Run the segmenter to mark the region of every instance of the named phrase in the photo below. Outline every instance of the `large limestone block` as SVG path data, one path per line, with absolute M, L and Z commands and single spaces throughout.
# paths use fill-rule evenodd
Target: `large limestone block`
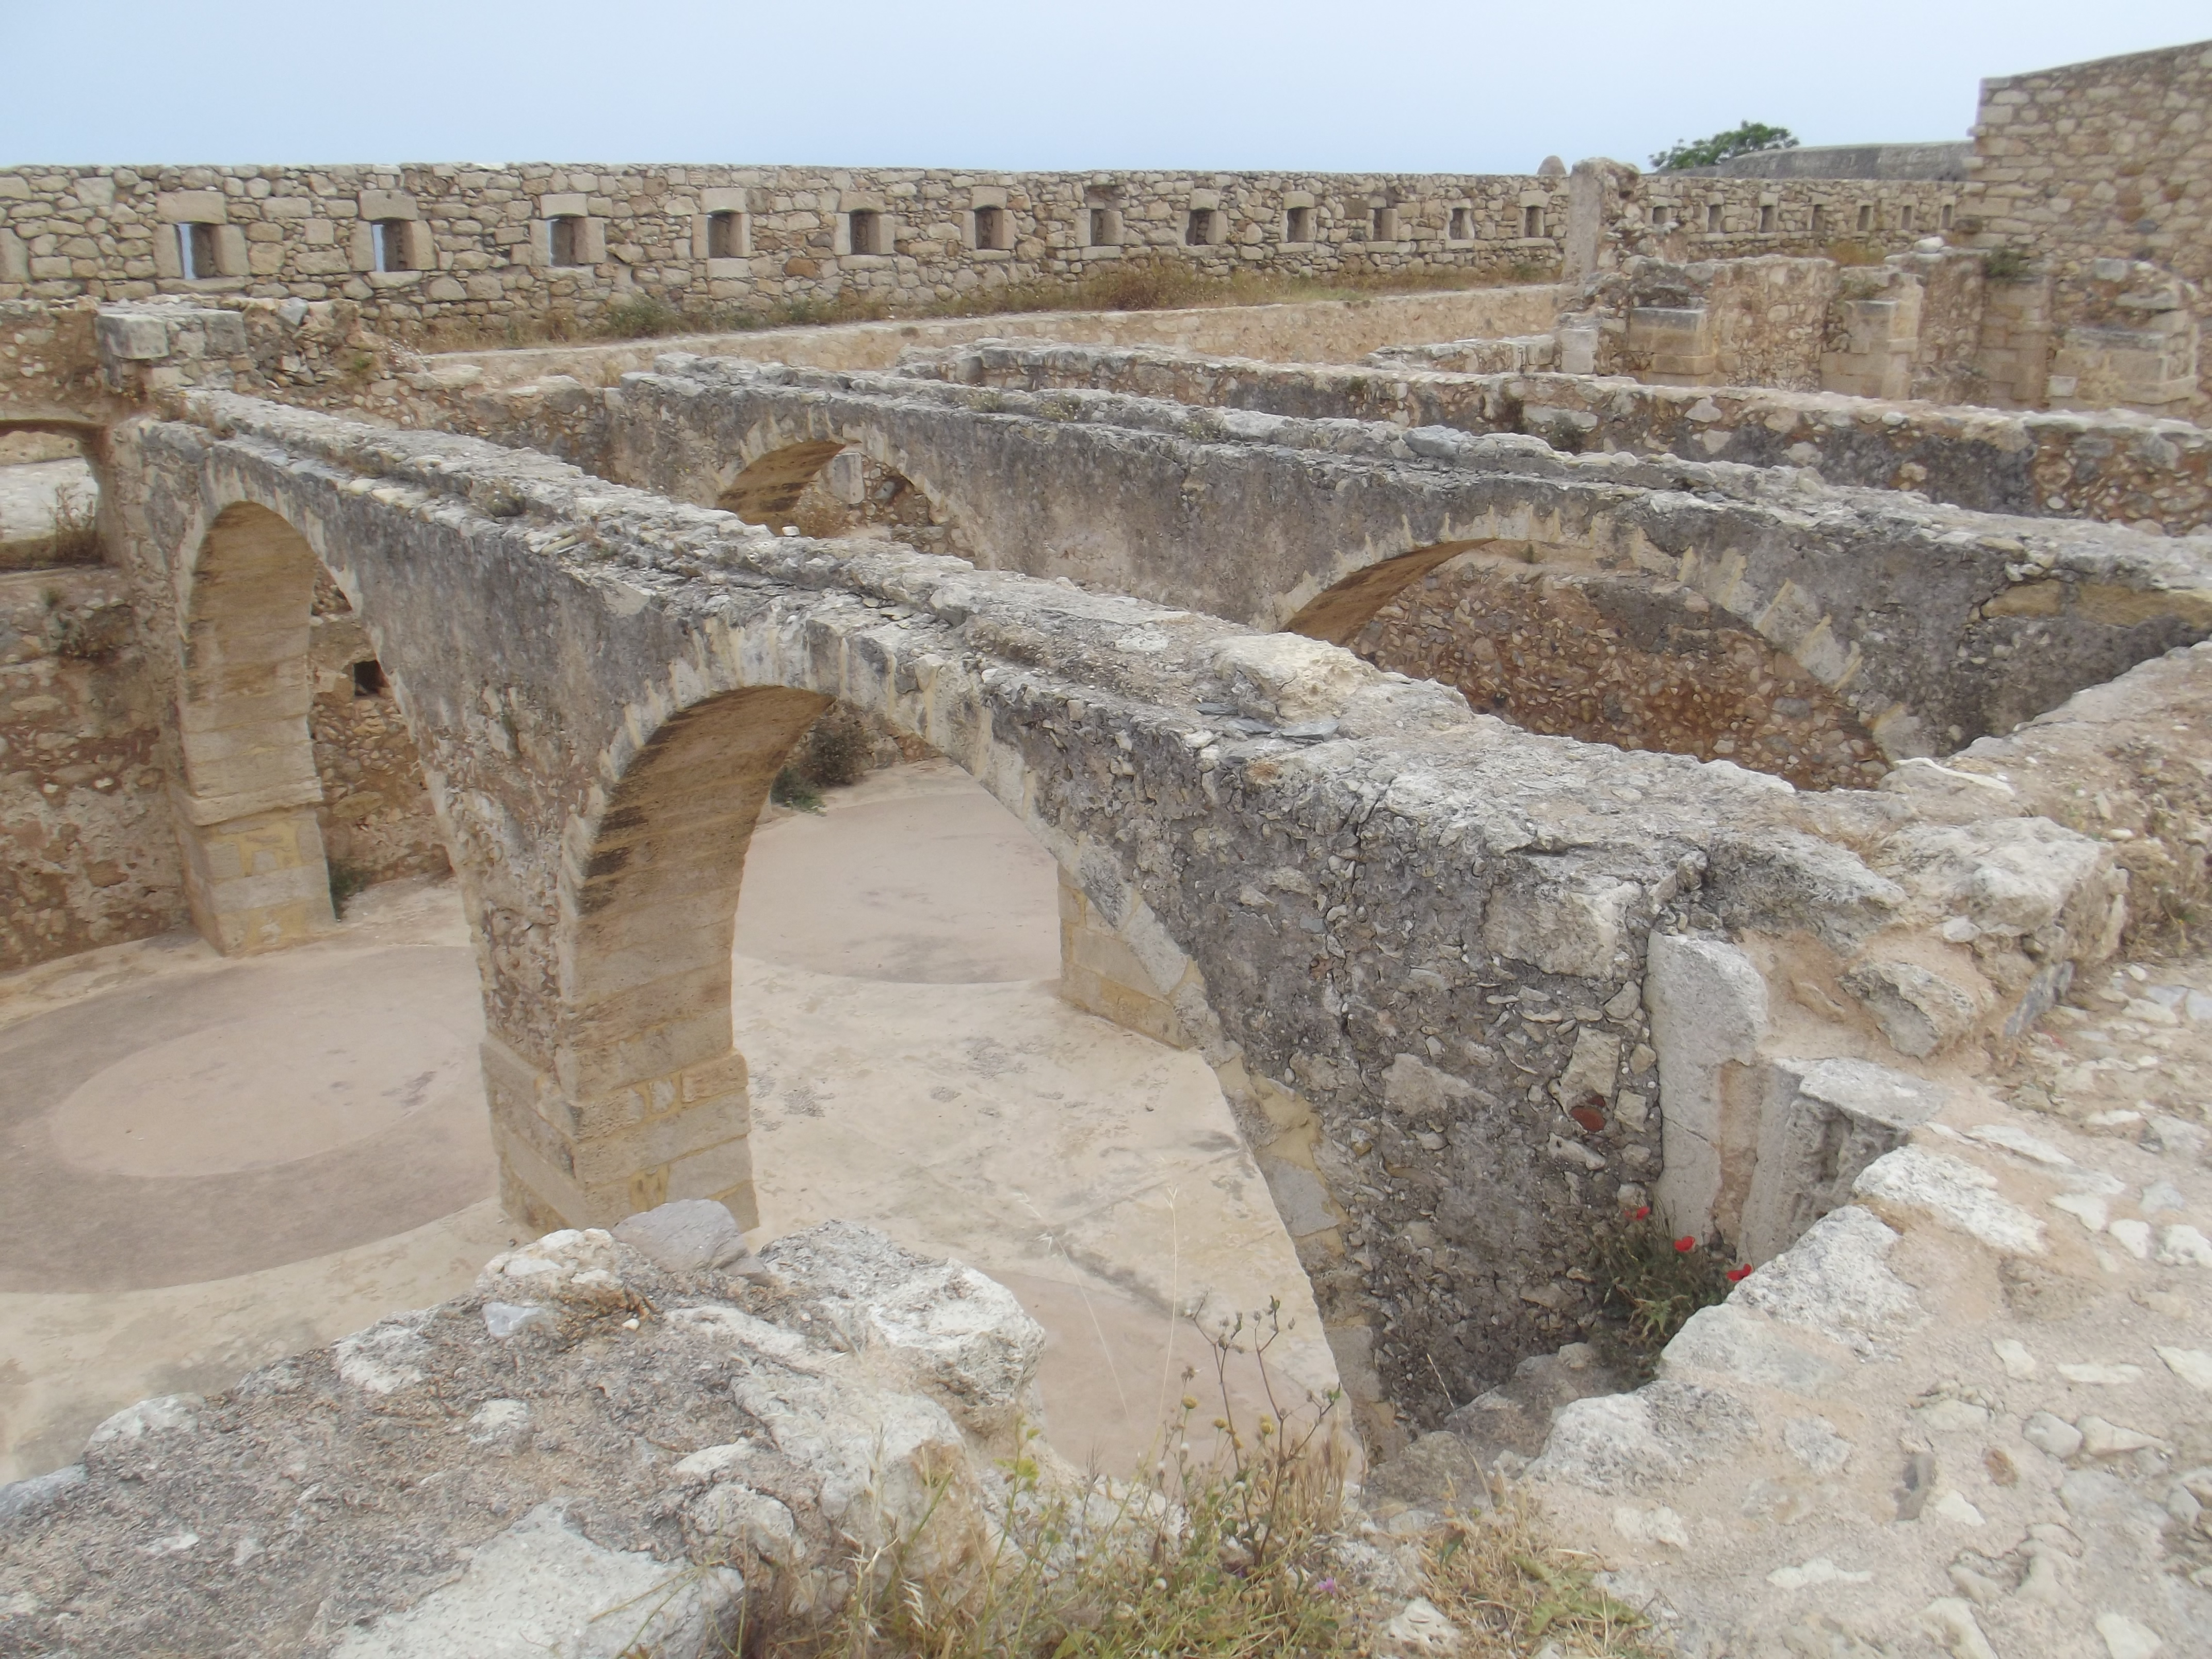
M 1726 941 L 1654 933 L 1650 942 L 1644 990 L 1660 1073 L 1664 1170 L 1656 1188 L 1659 1206 L 1675 1231 L 1703 1237 L 1717 1226 L 1733 1235 L 1751 1187 L 1760 1103 L 1751 1068 L 1767 1026 L 1765 982 L 1747 954 Z
M 332 1650 L 333 1659 L 699 1659 L 720 1650 L 719 1639 L 735 1620 L 744 1593 L 743 1577 L 734 1569 L 659 1563 L 649 1553 L 609 1550 L 585 1536 L 557 1504 L 545 1503 L 478 1548 L 463 1576 L 405 1610 L 347 1631 Z

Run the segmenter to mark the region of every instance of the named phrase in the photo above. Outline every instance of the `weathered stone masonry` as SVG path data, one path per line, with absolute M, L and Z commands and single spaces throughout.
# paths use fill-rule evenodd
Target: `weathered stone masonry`
M 1650 228 L 1650 209 L 1632 187 L 1576 210 L 1575 190 L 1595 191 L 1598 176 L 1222 173 L 1035 174 L 787 167 L 529 166 L 499 171 L 436 165 L 386 169 L 40 167 L 0 170 L 0 299 L 235 293 L 360 302 L 383 328 L 495 335 L 512 323 L 534 333 L 557 318 L 588 325 L 611 300 L 644 295 L 689 309 L 762 307 L 854 295 L 912 307 L 1010 283 L 1072 283 L 1140 252 L 1175 257 L 1212 276 L 1257 268 L 1310 276 L 1431 268 L 1532 280 Z M 1710 234 L 1702 217 L 1687 237 L 1708 258 L 1756 251 L 1816 252 L 1826 240 L 1796 208 L 1816 187 L 1787 185 L 1790 222 L 1759 229 L 1771 181 L 1702 179 L 1697 194 L 1727 207 Z M 1906 204 L 1924 222 L 1959 195 L 1958 185 L 1885 180 L 1850 187 L 1881 205 L 1868 240 L 1884 249 L 1907 245 Z
M 1359 368 L 1278 362 L 1143 347 L 996 340 L 915 356 L 901 372 L 1030 392 L 1082 386 L 1184 403 L 1310 418 L 1385 421 L 1401 427 L 1445 426 L 1472 433 L 1526 432 L 1564 450 L 1670 453 L 1682 459 L 1812 468 L 1828 483 L 1917 491 L 1934 500 L 1989 513 L 2106 520 L 2180 536 L 2212 527 L 2212 440 L 2196 422 L 2113 410 L 2094 414 L 2018 412 L 1765 388 L 1650 386 L 1624 377 L 1474 369 L 1474 341 L 1375 353 Z
M 300 536 L 353 599 L 416 730 L 480 941 L 489 1031 L 485 1062 L 512 1205 L 540 1219 L 610 1218 L 663 1194 L 746 1199 L 743 1063 L 730 1049 L 728 937 L 746 833 L 782 750 L 830 696 L 879 714 L 969 767 L 1036 831 L 1225 1079 L 1267 1161 L 1299 1158 L 1344 1219 L 1300 1242 L 1341 1340 L 1373 1343 L 1392 1397 L 1412 1405 L 1446 1378 L 1486 1376 L 1568 1328 L 1583 1304 L 1569 1270 L 1625 1185 L 1698 1163 L 1680 1138 L 1726 1103 L 1683 1083 L 1657 1109 L 1641 984 L 1668 967 L 1645 944 L 1655 932 L 1728 929 L 1829 986 L 1844 1048 L 1899 1041 L 1923 1054 L 2021 1016 L 2074 958 L 2107 948 L 2114 893 L 2102 849 L 2035 819 L 1917 830 L 1901 795 L 1801 796 L 1734 769 L 1521 735 L 1437 688 L 1379 674 L 1332 647 L 870 544 L 787 539 L 463 438 L 375 431 L 218 394 L 188 394 L 189 421 L 132 425 L 118 434 L 118 485 L 134 526 L 133 574 L 149 594 L 177 591 L 209 529 L 251 523 L 265 546 Z M 2021 874 L 2039 922 L 1970 951 L 1929 931 L 1967 895 L 1964 873 L 1993 860 Z M 1751 1188 L 1794 1177 L 1735 1149 L 1683 1214 L 1736 1230 Z M 1604 1100 L 1598 1132 L 1565 1115 L 1569 1095 Z
M 956 549 L 981 562 L 1199 608 L 1240 621 L 1347 641 L 1393 592 L 1450 555 L 1480 547 L 1509 559 L 1612 570 L 1680 602 L 1686 588 L 1783 653 L 1838 696 L 1887 755 L 1933 754 L 2012 725 L 2210 627 L 2205 562 L 2192 545 L 2102 526 L 1992 519 L 1746 469 L 1614 455 L 1564 456 L 1530 439 L 1227 412 L 1096 392 L 1004 392 L 875 376 L 762 367 L 676 355 L 605 394 L 571 386 L 456 401 L 453 423 L 570 455 L 606 475 L 712 503 L 766 457 L 803 453 L 817 468 L 847 442 L 908 479 L 931 500 Z

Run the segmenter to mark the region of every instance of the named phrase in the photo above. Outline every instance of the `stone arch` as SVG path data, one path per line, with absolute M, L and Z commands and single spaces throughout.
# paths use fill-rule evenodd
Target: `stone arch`
M 1015 746 L 994 738 L 981 689 L 947 674 L 916 698 L 895 696 L 858 663 L 850 641 L 809 648 L 763 625 L 733 636 L 706 663 L 686 664 L 632 703 L 633 717 L 599 764 L 609 784 L 593 821 L 574 824 L 562 879 L 559 1006 L 535 1064 L 514 1045 L 488 1041 L 485 1067 L 507 1211 L 537 1226 L 603 1224 L 672 1198 L 714 1198 L 754 1225 L 746 1063 L 732 1045 L 731 951 L 746 851 L 776 772 L 816 717 L 839 700 L 930 744 L 977 779 L 1051 854 L 1060 868 L 1063 999 L 1170 1047 L 1206 1048 L 1219 1036 L 1195 968 L 1135 893 L 1112 852 L 1060 833 L 1042 814 L 1042 790 Z
M 176 792 L 188 908 L 199 931 L 227 955 L 267 950 L 304 940 L 334 923 L 333 884 L 323 826 L 326 794 L 311 718 L 318 690 L 313 650 L 319 584 L 339 590 L 307 535 L 280 514 L 248 499 L 224 503 L 187 544 L 190 556 L 182 562 L 176 692 L 180 766 Z M 390 690 L 409 769 L 421 775 L 395 687 L 389 686 L 380 656 L 372 659 L 375 696 Z
M 1888 769 L 1882 750 L 1851 703 L 1742 616 L 1682 582 L 1634 568 L 1607 568 L 1583 549 L 1527 542 L 1461 541 L 1424 547 L 1357 570 L 1296 612 L 1286 629 L 1345 646 L 1380 667 L 1456 686 L 1476 708 L 1493 711 L 1528 730 L 1614 745 L 1691 754 L 1778 774 L 1801 787 L 1866 787 Z
M 882 526 L 896 538 L 927 551 L 966 552 L 961 516 L 909 454 L 874 425 L 837 423 L 810 410 L 800 421 L 774 416 L 748 430 L 738 446 L 735 473 L 718 472 L 709 488 L 696 488 L 688 494 L 750 522 L 781 530 L 788 526 L 818 534 L 866 533 L 868 526 Z M 864 485 L 840 512 L 826 490 L 839 456 L 851 453 L 859 460 Z

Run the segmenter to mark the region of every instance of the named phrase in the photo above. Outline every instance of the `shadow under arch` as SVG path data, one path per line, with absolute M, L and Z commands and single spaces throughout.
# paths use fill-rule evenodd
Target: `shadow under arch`
M 847 446 L 836 440 L 796 443 L 771 452 L 749 463 L 721 493 L 716 504 L 746 521 L 779 529 L 788 524 L 804 491 Z
M 1603 568 L 1586 549 L 1523 541 L 1454 541 L 1414 550 L 1357 570 L 1298 610 L 1285 629 L 1346 647 L 1381 668 L 1455 686 L 1476 709 L 1494 712 L 1527 730 L 1635 750 L 1656 750 L 1722 759 L 1785 777 L 1802 788 L 1867 787 L 1888 769 L 1881 748 L 1850 702 L 1741 617 L 1684 584 L 1641 570 Z
M 233 501 L 208 524 L 189 554 L 176 691 L 181 775 L 173 794 L 183 848 L 186 902 L 197 928 L 226 956 L 274 949 L 312 937 L 333 924 L 332 883 L 322 822 L 326 797 L 311 721 L 317 689 L 313 649 L 318 583 L 326 569 L 304 534 L 278 513 L 250 501 Z M 369 675 L 351 665 L 365 696 L 381 696 L 389 689 L 380 663 L 368 660 Z M 411 737 L 403 737 L 410 766 L 416 766 Z
M 796 423 L 776 417 L 748 430 L 738 448 L 743 464 L 734 477 L 695 477 L 693 488 L 678 492 L 731 513 L 748 522 L 820 537 L 885 534 L 924 551 L 964 554 L 960 520 L 930 481 L 917 474 L 909 458 L 872 426 L 844 430 L 817 417 Z M 842 456 L 854 464 L 849 475 L 836 465 Z

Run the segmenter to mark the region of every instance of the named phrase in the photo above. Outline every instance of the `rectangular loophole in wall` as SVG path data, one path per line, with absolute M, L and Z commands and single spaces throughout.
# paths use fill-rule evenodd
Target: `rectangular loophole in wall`
M 743 230 L 741 216 L 734 210 L 712 213 L 708 217 L 708 258 L 720 259 L 742 258 Z
M 1907 204 L 1901 207 L 1899 214 L 1899 228 L 1902 233 L 1911 234 L 1914 228 L 1914 209 L 1912 204 Z
M 979 206 L 973 210 L 975 247 L 980 251 L 1003 251 L 1006 246 L 1006 213 L 1003 208 L 997 206 Z
M 190 222 L 177 225 L 180 266 L 186 280 L 204 280 L 220 276 L 217 226 L 212 223 Z
M 1827 228 L 1827 210 L 1825 205 L 1815 204 L 1811 210 L 1811 231 L 1816 237 L 1824 234 Z
M 1650 209 L 1650 222 L 1653 228 L 1663 229 L 1669 222 L 1669 211 L 1666 204 L 1654 204 Z
M 1940 209 L 1939 228 L 1948 231 L 1953 228 L 1954 221 L 1954 206 L 1950 204 L 1943 204 Z
M 576 267 L 585 264 L 585 220 L 578 216 L 562 216 L 551 220 L 549 226 L 550 260 L 556 267 Z
M 1542 209 L 1536 205 L 1526 205 L 1522 210 L 1522 236 L 1529 239 L 1540 238 L 1543 234 Z
M 1286 210 L 1285 240 L 1293 243 L 1305 243 L 1314 240 L 1314 209 L 1310 206 L 1295 206 Z
M 1378 242 L 1390 243 L 1398 240 L 1397 213 L 1395 209 L 1389 206 L 1377 206 L 1370 210 L 1370 240 Z
M 884 254 L 881 213 L 872 210 L 855 210 L 849 214 L 848 238 L 850 251 L 853 254 L 872 256 Z
M 1873 228 L 1873 207 L 1869 204 L 1861 204 L 1857 210 L 1856 228 L 1860 233 L 1870 232 Z
M 1453 240 L 1472 240 L 1471 210 L 1465 206 L 1455 206 L 1450 210 L 1448 225 L 1448 238 Z
M 1117 216 L 1111 209 L 1094 207 L 1088 210 L 1089 226 L 1088 246 L 1100 247 L 1119 246 L 1118 227 L 1115 222 Z
M 1759 212 L 1759 228 L 1762 233 L 1772 233 L 1778 228 L 1776 207 L 1772 204 L 1762 204 Z
M 373 227 L 374 268 L 379 272 L 401 272 L 413 269 L 408 248 L 408 222 L 401 220 L 376 221 Z
M 1201 208 L 1189 210 L 1186 226 L 1185 242 L 1187 246 L 1200 246 L 1214 245 L 1218 240 L 1218 210 Z
M 1706 216 L 1706 230 L 1708 234 L 1721 234 L 1723 229 L 1723 207 L 1721 203 L 1708 203 Z

